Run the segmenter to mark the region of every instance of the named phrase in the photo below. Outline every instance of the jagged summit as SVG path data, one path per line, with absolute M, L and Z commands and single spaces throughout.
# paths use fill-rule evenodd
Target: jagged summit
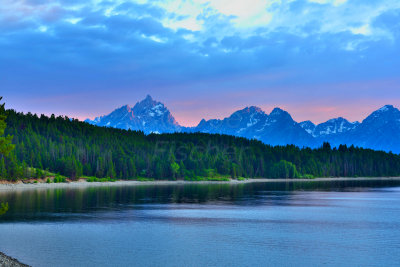
M 128 104 L 115 110 L 108 115 L 95 118 L 94 120 L 86 120 L 86 122 L 99 126 L 105 126 L 124 129 L 139 130 L 148 133 L 157 133 L 174 132 L 179 131 L 181 127 L 179 125 L 173 117 L 168 109 L 164 105 L 163 103 L 155 101 L 150 95 L 147 95 L 145 99 L 136 103 L 132 109 Z
M 312 121 L 308 120 L 306 121 L 301 122 L 298 124 L 302 125 L 313 126 L 315 127 L 315 125 Z
M 275 119 L 279 119 L 292 120 L 292 118 L 290 114 L 286 111 L 278 107 L 277 107 L 273 109 L 269 115 L 269 117 Z
M 384 112 L 396 110 L 393 105 L 386 105 L 381 108 L 376 111 Z
M 300 127 L 301 127 L 308 133 L 312 135 L 313 135 L 313 133 L 316 127 L 316 125 L 309 120 L 305 121 L 299 123 Z
M 390 121 L 395 121 L 400 119 L 400 111 L 392 105 L 386 105 L 381 108 L 375 111 L 364 120 L 363 123 L 368 123 L 366 124 L 375 123 L 382 124 L 386 123 Z
M 358 122 L 352 123 L 342 117 L 338 117 L 338 118 L 331 119 L 327 121 L 316 126 L 312 134 L 315 137 L 320 137 L 330 135 L 345 133 L 355 129 L 358 125 L 359 124 Z
M 278 107 L 276 107 L 271 111 L 270 115 L 279 115 L 283 113 L 288 113 L 282 109 Z
M 264 113 L 264 111 L 260 108 L 256 106 L 249 106 L 251 107 L 247 107 L 244 109 L 242 110 L 250 113 Z

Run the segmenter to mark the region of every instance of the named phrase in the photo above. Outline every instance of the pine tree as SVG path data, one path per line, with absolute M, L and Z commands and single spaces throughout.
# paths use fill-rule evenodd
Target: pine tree
M 5 203 L 1 203 L 0 206 L 0 216 L 4 214 L 8 211 L 9 208 L 8 203 L 4 204 Z
M 108 165 L 107 172 L 107 177 L 114 179 L 116 178 L 116 174 L 113 162 L 111 161 L 110 160 Z
M 128 176 L 129 178 L 133 178 L 137 176 L 137 172 L 135 164 L 133 159 L 130 159 L 129 161 L 128 168 L 128 172 L 129 172 Z
M 11 143 L 13 138 L 14 137 L 10 135 L 6 136 L 3 136 L 7 125 L 5 121 L 7 117 L 5 110 L 5 104 L 3 103 L 4 104 L 0 104 L 0 152 L 3 156 L 7 156 L 14 148 L 16 146 Z M 2 99 L 2 97 L 0 97 L 0 102 Z
M 23 161 L 22 166 L 22 177 L 25 178 L 29 178 L 28 167 L 25 161 Z
M 180 168 L 179 163 L 178 165 L 175 161 L 171 163 L 170 168 L 171 166 L 172 178 L 176 179 L 176 176 Z
M 7 178 L 7 172 L 5 164 L 4 157 L 1 157 L 0 164 L 0 177 L 4 179 Z
M 182 160 L 181 159 L 180 163 L 179 167 L 180 165 L 179 171 L 180 169 L 180 178 L 184 178 L 186 168 Z

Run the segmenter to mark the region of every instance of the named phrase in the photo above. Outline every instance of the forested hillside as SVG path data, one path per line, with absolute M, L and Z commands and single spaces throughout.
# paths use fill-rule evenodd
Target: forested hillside
M 119 179 L 134 179 L 140 177 L 147 177 L 157 179 L 194 179 L 200 176 L 204 177 L 221 176 L 254 178 L 259 177 L 274 178 L 348 176 L 400 176 L 400 156 L 395 154 L 344 146 L 333 149 L 327 143 L 319 149 L 300 148 L 293 146 L 282 146 L 274 147 L 265 145 L 259 141 L 224 135 L 215 135 L 196 133 L 154 134 L 146 135 L 141 132 L 129 131 L 95 126 L 65 117 L 49 117 L 18 113 L 9 109 L 5 135 L 13 135 L 14 150 L 6 157 L 2 155 L 0 161 L 0 177 L 12 180 L 32 176 L 40 176 L 37 171 L 33 174 L 30 167 L 62 174 L 73 179 L 85 176 L 107 177 Z

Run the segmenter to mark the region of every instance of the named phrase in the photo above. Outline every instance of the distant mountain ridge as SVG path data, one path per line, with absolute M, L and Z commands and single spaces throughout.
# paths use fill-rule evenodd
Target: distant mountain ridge
M 163 103 L 154 100 L 148 95 L 145 99 L 139 102 L 132 108 L 127 105 L 115 110 L 109 114 L 91 120 L 87 119 L 86 122 L 94 125 L 142 131 L 147 134 L 153 133 L 196 132 L 215 134 L 225 134 L 259 140 L 269 145 L 283 145 L 292 144 L 302 147 L 319 147 L 324 142 L 330 142 L 333 147 L 341 144 L 352 145 L 378 150 L 391 151 L 400 154 L 400 111 L 391 105 L 387 105 L 374 112 L 361 122 L 351 122 L 341 117 L 329 120 L 323 123 L 316 125 L 310 121 L 295 122 L 289 113 L 279 108 L 275 108 L 270 114 L 266 114 L 261 108 L 253 106 L 244 108 L 233 113 L 229 117 L 222 119 L 201 120 L 197 127 L 182 127 L 175 119 Z
M 344 133 L 354 129 L 361 123 L 357 122 L 350 122 L 342 117 L 338 117 L 340 118 L 331 119 L 323 123 L 316 125 L 314 124 L 310 121 L 306 121 L 299 123 L 301 127 L 314 137 L 329 136 L 327 135 L 335 134 Z

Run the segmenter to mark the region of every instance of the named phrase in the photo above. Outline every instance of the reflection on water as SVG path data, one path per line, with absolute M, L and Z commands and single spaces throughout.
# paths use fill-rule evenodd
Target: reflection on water
M 98 187 L 79 189 L 42 189 L 0 193 L 0 202 L 9 202 L 9 211 L 0 218 L 0 250 L 34 266 L 279 266 L 318 265 L 339 266 L 396 266 L 400 259 L 398 252 L 400 248 L 400 181 L 361 181 L 254 183 L 235 185 L 223 184 L 201 185 L 106 187 Z
M 86 218 L 90 218 L 87 214 L 130 208 L 135 209 L 149 208 L 149 206 L 144 207 L 143 204 L 162 204 L 175 203 L 179 204 L 188 203 L 211 204 L 222 203 L 226 205 L 234 204 L 239 205 L 298 205 L 290 201 L 293 194 L 299 191 L 360 191 L 371 190 L 371 188 L 400 186 L 400 181 L 381 181 L 377 180 L 363 181 L 351 181 L 292 182 L 262 183 L 252 183 L 235 185 L 225 184 L 207 184 L 150 186 L 106 187 L 93 187 L 78 189 L 42 189 L 11 192 L 0 192 L 0 202 L 10 203 L 10 208 L 7 214 L 1 218 L 0 222 L 15 221 L 48 220 L 72 219 L 57 215 L 63 213 L 69 214 L 80 213 L 84 214 Z
M 0 216 L 4 214 L 8 211 L 8 203 L 0 203 Z

